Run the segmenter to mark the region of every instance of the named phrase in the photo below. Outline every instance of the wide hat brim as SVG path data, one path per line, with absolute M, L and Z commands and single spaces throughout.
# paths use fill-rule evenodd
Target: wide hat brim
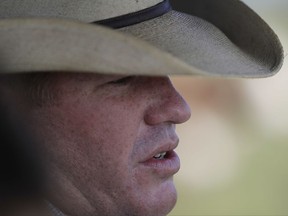
M 95 24 L 91 24 L 65 19 L 35 18 L 17 19 L 5 19 L 0 22 L 0 65 L 1 73 L 15 73 L 49 71 L 87 72 L 109 74 L 162 75 L 193 75 L 223 77 L 241 77 L 245 78 L 266 77 L 275 74 L 281 67 L 283 60 L 283 50 L 278 38 L 265 22 L 242 2 L 235 0 L 216 1 L 204 0 L 182 1 L 178 0 L 174 2 L 174 7 L 179 11 L 173 10 L 159 17 L 116 30 L 111 29 Z

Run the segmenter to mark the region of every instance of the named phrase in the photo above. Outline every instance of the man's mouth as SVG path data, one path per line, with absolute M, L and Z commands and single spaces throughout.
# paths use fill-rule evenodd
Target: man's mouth
M 152 158 L 154 158 L 158 160 L 163 160 L 164 159 L 166 154 L 168 153 L 166 152 L 162 152 L 157 154 Z
M 162 178 L 167 178 L 173 176 L 180 168 L 180 160 L 178 156 L 174 150 L 172 149 L 173 150 L 165 151 L 161 151 L 143 162 L 140 164 L 144 165 L 144 168 L 149 170 L 153 172 L 155 174 Z

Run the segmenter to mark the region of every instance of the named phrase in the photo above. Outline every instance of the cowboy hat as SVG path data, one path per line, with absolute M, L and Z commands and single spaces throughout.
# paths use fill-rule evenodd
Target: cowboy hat
M 19 0 L 0 0 L 0 73 L 15 73 L 48 71 L 93 72 L 111 74 L 165 75 L 188 74 L 204 76 L 237 77 L 266 77 L 275 74 L 281 67 L 283 60 L 283 52 L 282 47 L 277 37 L 267 24 L 245 4 L 237 0 L 224 0 L 218 1 L 202 0 L 151 0 Z

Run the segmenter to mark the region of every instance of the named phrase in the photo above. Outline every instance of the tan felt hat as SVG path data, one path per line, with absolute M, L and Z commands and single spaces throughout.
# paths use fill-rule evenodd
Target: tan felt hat
M 88 72 L 110 74 L 161 75 L 188 74 L 192 75 L 224 77 L 266 77 L 275 74 L 281 67 L 283 60 L 283 50 L 278 38 L 270 28 L 262 19 L 243 3 L 238 0 L 169 0 L 108 0 L 0 0 L 0 73 L 17 73 L 47 71 Z

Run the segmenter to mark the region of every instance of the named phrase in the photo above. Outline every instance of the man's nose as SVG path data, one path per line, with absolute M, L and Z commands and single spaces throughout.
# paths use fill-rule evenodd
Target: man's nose
M 191 111 L 189 106 L 183 98 L 176 90 L 168 77 L 152 77 L 151 87 L 150 91 L 154 91 L 153 96 L 149 105 L 146 111 L 144 119 L 146 123 L 150 125 L 154 125 L 162 123 L 167 122 L 174 124 L 179 124 L 183 123 L 189 119 L 191 115 Z

